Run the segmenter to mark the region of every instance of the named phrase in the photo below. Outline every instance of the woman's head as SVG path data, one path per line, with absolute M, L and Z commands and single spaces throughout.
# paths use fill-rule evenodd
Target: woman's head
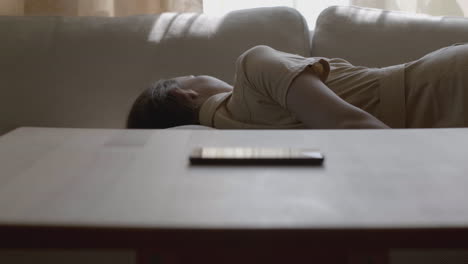
M 128 116 L 127 123 L 127 128 L 165 128 L 184 125 L 198 124 L 198 112 L 202 104 L 210 97 L 216 94 L 224 92 L 228 92 L 232 90 L 232 86 L 220 80 L 210 76 L 184 76 L 166 80 L 160 80 L 154 83 L 139 96 L 134 103 Z

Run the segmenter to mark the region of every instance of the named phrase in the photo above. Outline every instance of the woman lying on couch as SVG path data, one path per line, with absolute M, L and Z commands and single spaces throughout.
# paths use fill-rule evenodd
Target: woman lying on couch
M 137 98 L 128 117 L 127 128 L 165 128 L 184 125 L 197 124 L 224 129 L 298 129 L 302 128 L 319 129 L 399 128 L 468 127 L 468 45 L 459 44 L 435 51 L 414 62 L 383 68 L 370 68 L 354 66 L 342 59 L 307 58 L 275 50 L 266 46 L 257 46 L 243 53 L 237 60 L 235 82 L 233 86 L 213 77 L 207 76 L 187 76 L 158 81 Z

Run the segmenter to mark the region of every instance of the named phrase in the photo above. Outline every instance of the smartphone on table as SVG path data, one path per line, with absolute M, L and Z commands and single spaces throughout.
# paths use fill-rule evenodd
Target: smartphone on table
M 267 148 L 245 147 L 199 147 L 192 150 L 189 158 L 191 165 L 322 165 L 324 159 L 324 155 L 319 150 L 315 149 L 285 148 Z

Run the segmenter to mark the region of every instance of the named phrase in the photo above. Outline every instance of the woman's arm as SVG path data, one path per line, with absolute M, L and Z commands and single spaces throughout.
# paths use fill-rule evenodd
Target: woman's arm
M 288 108 L 306 127 L 314 129 L 380 129 L 389 127 L 368 113 L 346 102 L 338 96 L 322 82 L 312 69 L 308 68 L 294 79 L 290 87 L 286 97 L 286 103 Z

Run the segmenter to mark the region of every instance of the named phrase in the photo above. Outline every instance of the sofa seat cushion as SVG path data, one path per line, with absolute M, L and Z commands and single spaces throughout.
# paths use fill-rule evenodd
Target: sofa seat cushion
M 430 52 L 449 45 L 468 42 L 468 19 L 464 18 L 444 17 L 438 17 L 400 12 L 385 11 L 377 9 L 363 8 L 351 6 L 334 6 L 323 11 L 318 19 L 312 43 L 312 55 L 333 58 L 343 58 L 356 65 L 376 67 L 388 66 L 408 62 L 419 58 Z

